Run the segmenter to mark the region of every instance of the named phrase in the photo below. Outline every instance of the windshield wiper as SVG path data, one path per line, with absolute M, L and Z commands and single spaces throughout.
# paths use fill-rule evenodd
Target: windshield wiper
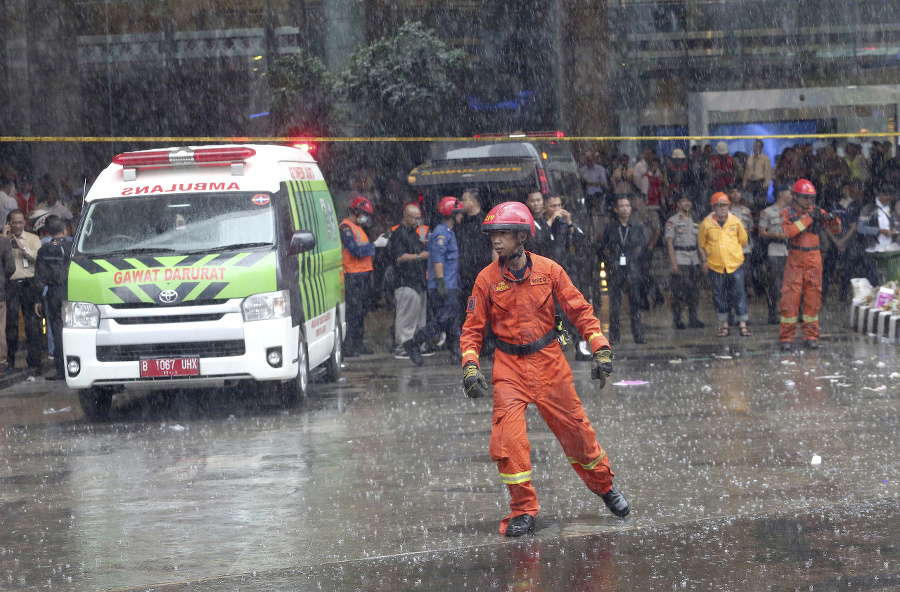
M 141 248 L 123 249 L 98 253 L 93 252 L 81 253 L 91 257 L 126 256 L 134 254 L 163 253 L 163 254 L 178 253 L 176 249 L 164 247 L 155 247 L 151 248 Z
M 269 247 L 273 246 L 271 242 L 249 242 L 245 243 L 238 243 L 222 246 L 216 250 L 235 250 L 247 248 L 260 247 Z

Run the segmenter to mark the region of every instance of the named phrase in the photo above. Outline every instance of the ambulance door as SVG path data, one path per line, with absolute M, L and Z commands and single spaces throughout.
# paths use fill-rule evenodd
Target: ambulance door
M 295 216 L 295 229 L 311 231 L 316 237 L 316 248 L 298 256 L 298 289 L 304 318 L 306 322 L 307 342 L 309 349 L 310 367 L 314 367 L 329 357 L 333 349 L 337 301 L 336 296 L 340 290 L 340 246 L 336 219 L 324 181 L 304 180 L 287 182 L 288 193 Z M 337 269 L 334 268 L 336 251 Z

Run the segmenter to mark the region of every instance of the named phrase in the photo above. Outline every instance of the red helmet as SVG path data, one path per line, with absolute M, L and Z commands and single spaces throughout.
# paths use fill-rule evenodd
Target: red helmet
M 446 196 L 441 199 L 438 206 L 438 213 L 444 217 L 449 217 L 458 212 L 464 211 L 458 199 L 452 196 Z
M 374 209 L 372 204 L 366 197 L 358 196 L 351 201 L 349 205 L 349 210 L 352 212 L 358 210 L 362 210 L 370 214 L 374 214 Z
M 809 181 L 805 179 L 798 179 L 793 186 L 792 191 L 794 194 L 806 196 L 811 197 L 815 197 L 817 193 L 815 188 L 813 184 Z
M 490 232 L 494 230 L 521 231 L 529 233 L 528 239 L 535 237 L 535 228 L 534 219 L 530 210 L 525 204 L 518 202 L 505 202 L 496 206 L 490 211 L 481 225 L 484 232 Z
M 711 196 L 710 205 L 715 206 L 721 204 L 726 204 L 730 206 L 731 202 L 727 194 L 723 192 L 716 192 Z

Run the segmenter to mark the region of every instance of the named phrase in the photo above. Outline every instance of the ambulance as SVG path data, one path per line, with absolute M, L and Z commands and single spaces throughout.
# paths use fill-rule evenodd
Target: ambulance
M 260 145 L 218 145 L 120 153 L 97 178 L 85 200 L 82 216 L 75 236 L 68 276 L 68 299 L 64 304 L 63 346 L 67 385 L 77 390 L 86 417 L 99 420 L 109 415 L 114 392 L 245 384 L 287 402 L 306 397 L 313 369 L 332 382 L 340 378 L 345 320 L 344 281 L 338 223 L 329 191 L 317 164 L 308 153 L 293 147 Z

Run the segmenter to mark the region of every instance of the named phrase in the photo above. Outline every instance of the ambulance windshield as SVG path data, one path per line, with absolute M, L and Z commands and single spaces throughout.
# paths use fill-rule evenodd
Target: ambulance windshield
M 159 196 L 136 196 L 119 199 L 104 199 L 93 201 L 84 217 L 76 247 L 81 254 L 96 257 L 114 254 L 143 253 L 175 254 L 219 251 L 231 249 L 273 246 L 275 242 L 275 226 L 271 195 L 263 193 L 200 193 Z

